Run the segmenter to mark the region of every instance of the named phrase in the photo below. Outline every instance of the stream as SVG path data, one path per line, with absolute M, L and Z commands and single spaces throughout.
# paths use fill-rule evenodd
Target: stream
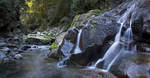
M 18 60 L 15 60 L 15 62 L 9 62 L 4 64 L 0 64 L 0 78 L 97 78 L 98 76 L 93 71 L 85 70 L 77 68 L 70 68 L 72 67 L 66 68 L 58 68 L 57 65 L 58 61 L 54 59 L 45 57 L 50 50 L 49 51 L 49 46 L 51 45 L 31 45 L 26 44 L 22 45 L 18 45 L 21 46 L 31 46 L 27 48 L 27 49 L 20 53 L 20 54 L 24 57 Z M 17 45 L 19 44 L 14 44 Z M 14 49 L 16 48 L 11 48 Z

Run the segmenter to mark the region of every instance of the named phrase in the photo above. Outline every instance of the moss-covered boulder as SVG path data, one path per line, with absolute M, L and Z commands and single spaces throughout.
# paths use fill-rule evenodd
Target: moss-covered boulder
M 49 35 L 39 34 L 28 34 L 26 39 L 25 42 L 29 44 L 38 44 L 43 45 L 50 44 L 55 41 L 55 37 L 47 36 Z
M 71 28 L 74 27 L 81 25 L 82 25 L 88 21 L 88 19 L 92 18 L 92 16 L 96 16 L 100 14 L 101 12 L 102 14 L 102 11 L 97 9 L 93 10 L 91 10 L 87 13 L 78 15 L 75 16 L 71 25 Z M 91 21 L 91 25 L 93 22 L 94 21 Z M 95 24 L 96 24 L 96 23 L 95 22 Z
M 119 26 L 119 25 L 117 22 L 117 17 L 114 17 L 115 13 L 116 12 L 102 12 L 101 10 L 95 9 L 97 10 L 92 10 L 87 13 L 75 16 L 75 17 L 70 28 L 65 36 L 61 45 L 58 50 L 58 53 L 62 55 L 64 57 L 68 57 L 68 55 L 71 55 L 70 58 L 67 63 L 71 65 L 78 65 L 85 66 L 92 63 L 94 61 L 95 61 L 105 53 L 106 48 L 110 45 L 109 42 L 112 41 L 114 37 L 118 30 Z M 80 48 L 81 52 L 82 53 L 74 54 L 76 53 L 75 50 L 77 46 Z M 80 39 L 79 36 L 80 31 L 82 31 L 80 35 Z M 79 44 L 78 46 L 77 43 L 79 40 Z

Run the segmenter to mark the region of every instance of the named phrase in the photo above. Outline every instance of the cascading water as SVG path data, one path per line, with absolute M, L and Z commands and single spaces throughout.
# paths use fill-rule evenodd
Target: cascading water
M 80 44 L 80 38 L 82 33 L 82 29 L 78 30 L 77 42 L 76 40 L 77 43 L 75 47 L 74 53 L 72 54 L 77 54 L 82 52 L 79 46 Z M 64 53 L 65 56 L 63 58 L 57 65 L 58 68 L 62 68 L 66 66 L 65 61 L 66 61 L 70 58 L 71 54 L 72 53 L 68 53 L 71 51 Z M 66 42 L 70 44 L 70 45 L 67 46 L 73 45 L 69 42 L 65 41 Z
M 74 44 L 71 44 L 71 42 L 70 41 L 68 42 L 68 41 L 65 41 L 66 42 L 69 44 L 68 46 L 72 46 L 70 48 L 67 48 L 70 49 L 69 51 L 66 52 L 66 53 L 64 53 L 64 56 L 61 61 L 59 62 L 58 63 L 57 66 L 58 68 L 62 68 L 66 66 L 68 66 L 66 64 L 66 62 L 70 57 L 71 56 L 71 53 L 70 53 L 73 46 L 72 45 Z M 82 52 L 79 46 L 80 46 L 80 38 L 81 38 L 81 34 L 82 34 L 83 29 L 80 29 L 78 31 L 77 41 L 76 42 L 77 44 L 75 46 L 74 52 L 72 54 L 78 54 Z M 86 28 L 89 24 L 91 20 L 90 18 L 88 21 L 85 25 Z M 65 51 L 64 52 L 65 52 Z
M 74 54 L 77 54 L 82 52 L 79 46 L 80 44 L 80 39 L 82 31 L 82 29 L 80 29 L 78 33 L 77 42 L 74 52 Z
M 82 52 L 79 46 L 80 46 L 80 39 L 83 29 L 79 29 L 81 30 L 78 30 L 78 35 L 76 43 L 77 43 L 74 51 L 74 54 L 77 54 Z M 88 26 L 90 21 L 92 20 L 90 18 L 87 23 L 86 22 L 85 27 L 87 27 Z M 92 15 L 92 17 L 93 17 L 93 16 Z
M 128 9 L 127 10 L 119 20 L 118 23 L 120 23 L 120 28 L 118 33 L 116 34 L 114 43 L 113 43 L 109 49 L 107 51 L 103 57 L 103 58 L 98 59 L 98 61 L 94 64 L 91 66 L 87 68 L 90 69 L 96 69 L 97 65 L 101 62 L 104 62 L 104 68 L 106 64 L 106 68 L 101 70 L 101 71 L 108 72 L 114 63 L 121 54 L 123 52 L 121 52 L 122 50 L 120 49 L 124 49 L 126 48 L 128 51 L 129 49 L 129 47 L 128 47 L 132 42 L 133 41 L 132 34 L 132 27 L 131 29 L 132 24 L 133 16 L 136 11 L 135 11 L 137 7 L 136 6 L 136 2 L 133 0 L 133 5 Z M 122 29 L 124 26 L 127 27 L 127 28 L 124 35 L 122 36 L 121 37 Z M 124 24 L 127 22 L 127 21 L 129 17 L 131 17 L 130 20 L 129 25 L 130 25 L 129 27 Z M 126 47 L 123 46 L 127 46 L 127 48 Z
M 69 48 L 63 47 L 65 50 L 67 49 L 66 53 L 65 51 L 63 52 L 65 52 L 64 55 L 64 56 L 61 61 L 58 62 L 57 66 L 58 68 L 62 68 L 66 66 L 65 60 L 66 62 L 70 57 L 71 56 L 70 52 L 73 46 L 73 44 L 69 41 L 65 40 L 64 42 L 66 42 L 63 44 L 69 44 L 66 46 L 71 46 Z

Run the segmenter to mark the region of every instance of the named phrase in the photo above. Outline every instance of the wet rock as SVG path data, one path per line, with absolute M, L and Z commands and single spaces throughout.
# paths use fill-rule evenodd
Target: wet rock
M 0 52 L 0 64 L 3 63 L 4 58 L 8 57 L 2 52 Z
M 150 53 L 150 44 L 144 43 L 137 43 L 137 51 L 139 52 L 146 53 Z
M 72 54 L 69 60 L 68 65 L 79 65 L 77 64 L 84 66 L 92 64 L 90 62 L 96 61 L 97 60 L 94 60 L 99 58 L 99 55 L 103 55 L 99 52 L 97 52 L 101 50 L 99 49 L 102 47 L 99 47 L 96 45 L 94 46 L 88 47 L 85 52 L 78 54 Z M 80 61 L 79 62 L 79 60 L 80 60 Z
M 0 40 L 0 47 L 6 47 L 7 45 L 7 43 L 3 42 L 5 41 Z
M 29 45 L 23 45 L 19 47 L 20 52 L 22 50 L 27 50 L 32 47 Z
M 149 19 L 150 15 L 150 7 L 149 9 L 150 5 L 149 6 L 150 2 L 149 0 L 144 0 L 146 1 L 141 1 L 141 5 L 140 3 L 138 7 L 139 7 L 137 10 L 135 15 L 136 15 L 133 20 L 132 29 L 133 27 L 133 33 L 135 34 L 136 38 L 135 39 L 136 41 L 140 41 L 148 43 L 150 43 L 150 17 Z
M 77 44 L 77 39 L 79 31 L 79 30 L 83 30 L 82 31 L 80 38 L 80 44 L 79 46 L 82 52 L 83 53 L 77 54 L 75 54 L 70 57 L 72 59 L 68 60 L 71 62 L 71 61 L 78 64 L 86 66 L 84 65 L 86 65 L 92 62 L 97 60 L 101 55 L 102 54 L 104 54 L 102 50 L 99 48 L 104 48 L 105 44 L 104 42 L 108 42 L 112 40 L 117 32 L 119 27 L 119 24 L 117 22 L 117 17 L 112 16 L 115 15 L 115 12 L 111 11 L 109 12 L 105 12 L 101 14 L 99 10 L 92 10 L 88 12 L 88 13 L 80 15 L 77 15 L 74 19 L 72 23 L 71 27 L 68 32 L 65 36 L 65 37 L 60 47 L 59 48 L 58 52 L 63 55 L 65 56 L 69 54 L 73 54 L 76 46 Z
M 9 58 L 4 58 L 3 61 L 3 63 L 8 63 L 10 61 Z
M 16 59 L 22 59 L 24 57 L 20 54 L 17 54 L 13 57 Z
M 16 52 L 12 51 L 8 54 L 11 56 L 15 56 L 16 54 Z
M 12 45 L 19 44 L 20 44 L 21 41 L 20 38 L 16 37 L 17 38 L 7 38 L 7 43 L 11 43 L 10 46 Z
M 111 73 L 107 72 L 103 72 L 96 70 L 98 71 L 94 70 L 96 71 L 92 70 L 80 70 L 79 72 L 84 74 L 88 76 L 92 76 L 89 78 L 118 78 L 116 76 Z
M 28 35 L 25 41 L 27 42 L 25 43 L 34 44 L 44 44 L 42 45 L 46 44 L 49 44 L 53 41 L 55 41 L 55 37 L 51 37 L 47 35 L 41 34 L 28 34 Z
M 11 43 L 7 43 L 7 47 L 11 48 L 15 48 L 19 46 L 16 44 Z
M 0 50 L 0 51 L 5 52 L 9 52 L 11 50 L 7 47 L 2 47 Z
M 48 58 L 58 59 L 57 60 L 62 56 L 55 52 L 51 52 L 48 54 Z
M 138 55 L 130 57 L 127 57 L 121 60 L 120 63 L 115 64 L 113 67 L 115 67 L 115 68 L 111 70 L 118 78 L 149 78 L 150 76 L 150 71 L 149 73 L 150 66 L 150 62 L 149 64 L 150 60 L 150 55 L 144 54 L 138 54 Z

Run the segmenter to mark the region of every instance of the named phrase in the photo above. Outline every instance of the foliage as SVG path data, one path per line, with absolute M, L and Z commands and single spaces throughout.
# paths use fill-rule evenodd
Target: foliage
M 102 11 L 107 8 L 107 2 L 104 1 L 106 0 L 25 0 L 25 6 L 21 8 L 21 21 L 23 25 L 31 28 L 34 29 L 38 27 L 54 26 L 52 25 L 58 26 L 60 24 L 70 25 L 75 15 L 87 12 L 90 10 L 95 9 L 100 9 Z
M 53 5 L 53 0 L 25 0 L 25 5 L 27 6 L 22 7 L 21 12 L 22 12 L 21 17 L 21 21 L 24 26 L 33 27 L 31 28 L 36 28 L 36 26 L 47 26 L 50 18 L 49 16 L 50 16 L 49 10 L 50 11 L 49 9 L 52 7 L 49 7 Z
M 0 0 L 0 12 L 1 10 L 0 17 L 1 15 L 0 22 L 0 27 L 2 31 L 4 29 L 2 28 L 3 26 L 6 30 L 8 27 L 11 28 L 10 26 L 15 26 L 17 22 L 21 22 L 21 23 L 24 27 L 28 27 L 31 29 L 42 28 L 40 29 L 48 28 L 45 26 L 66 26 L 68 27 L 71 23 L 75 15 L 81 14 L 90 11 L 88 10 L 96 9 L 100 9 L 100 13 L 105 10 L 108 9 L 109 4 L 113 2 L 119 3 L 121 2 L 117 2 L 122 0 L 119 0 L 82 0 Z

